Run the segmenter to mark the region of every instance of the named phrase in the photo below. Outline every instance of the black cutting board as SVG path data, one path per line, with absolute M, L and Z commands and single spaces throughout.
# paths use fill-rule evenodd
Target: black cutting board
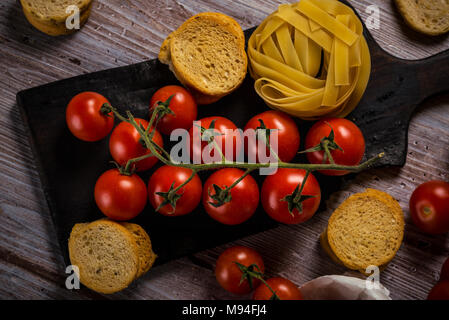
M 166 66 L 154 60 L 133 65 L 87 74 L 22 91 L 17 94 L 17 101 L 29 132 L 31 144 L 35 155 L 44 191 L 55 226 L 65 261 L 69 265 L 67 241 L 74 223 L 93 221 L 103 216 L 94 203 L 93 192 L 96 179 L 111 166 L 108 148 L 108 138 L 96 143 L 83 142 L 73 137 L 67 128 L 65 120 L 65 108 L 72 97 L 83 91 L 96 91 L 103 95 L 121 111 L 131 110 L 136 117 L 148 117 L 148 107 L 151 96 L 160 87 L 178 82 Z M 408 61 L 393 57 L 379 47 L 365 28 L 365 36 L 369 45 L 372 59 L 372 72 L 368 87 L 359 105 L 348 118 L 356 122 L 363 131 L 367 143 L 366 158 L 385 151 L 386 155 L 376 166 L 396 165 L 403 166 L 406 157 L 408 124 L 414 108 L 422 101 L 429 96 L 449 89 L 449 50 L 424 60 Z M 133 221 L 143 226 L 150 235 L 155 250 L 159 257 L 158 264 L 271 228 L 278 225 L 269 219 L 260 206 L 252 218 L 239 226 L 227 226 L 217 223 L 207 215 L 201 206 L 191 214 L 180 217 L 166 217 L 158 214 L 149 206 Z M 225 116 L 242 128 L 251 117 L 268 109 L 253 89 L 253 80 L 248 76 L 242 86 L 232 94 L 212 105 L 199 107 L 199 118 L 217 115 Z M 321 186 L 323 195 L 322 207 L 330 194 L 339 188 L 343 178 L 327 177 L 316 174 Z M 311 124 L 297 120 L 303 140 Z M 156 167 L 140 176 L 146 181 Z M 210 173 L 201 173 L 203 183 Z M 245 31 L 247 39 L 255 28 Z M 264 178 L 254 175 L 260 185 Z M 294 161 L 306 161 L 302 156 L 298 156 Z

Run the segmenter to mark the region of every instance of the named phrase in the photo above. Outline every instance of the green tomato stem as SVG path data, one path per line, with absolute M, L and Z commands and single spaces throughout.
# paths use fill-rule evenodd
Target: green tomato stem
M 360 164 L 354 166 L 331 164 L 315 164 L 293 163 L 287 163 L 279 160 L 277 163 L 256 163 L 234 162 L 227 161 L 223 163 L 194 164 L 188 163 L 178 163 L 166 158 L 160 154 L 155 146 L 155 143 L 151 141 L 150 136 L 154 129 L 148 134 L 139 126 L 132 115 L 128 110 L 127 114 L 128 118 L 123 117 L 115 108 L 109 105 L 109 106 L 116 117 L 122 121 L 132 124 L 141 136 L 146 146 L 151 152 L 155 156 L 163 163 L 167 165 L 182 167 L 191 169 L 197 172 L 214 169 L 225 168 L 235 168 L 256 170 L 256 169 L 273 167 L 284 168 L 294 168 L 303 169 L 310 172 L 318 170 L 333 170 L 355 172 L 359 172 L 366 169 L 385 156 L 383 152 L 375 156 Z M 150 128 L 151 128 L 155 120 L 159 106 L 156 106 L 151 116 L 149 123 Z

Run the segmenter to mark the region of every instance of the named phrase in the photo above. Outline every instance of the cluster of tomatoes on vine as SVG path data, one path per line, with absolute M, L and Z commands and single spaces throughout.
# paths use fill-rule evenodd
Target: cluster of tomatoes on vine
M 213 172 L 202 186 L 199 176 L 192 173 L 195 169 L 172 165 L 163 165 L 152 174 L 147 186 L 136 173 L 151 169 L 159 161 L 144 143 L 141 133 L 128 121 L 122 121 L 114 128 L 114 120 L 119 114 L 110 105 L 106 98 L 95 92 L 83 92 L 74 97 L 66 108 L 66 123 L 74 136 L 85 141 L 97 141 L 106 137 L 110 132 L 109 151 L 118 168 L 108 170 L 99 177 L 95 186 L 95 201 L 101 211 L 110 218 L 116 220 L 130 220 L 142 212 L 148 200 L 154 209 L 165 216 L 178 216 L 190 213 L 202 202 L 207 213 L 214 219 L 224 224 L 233 225 L 243 223 L 253 215 L 261 197 L 263 208 L 272 218 L 282 223 L 295 224 L 308 220 L 318 209 L 321 198 L 320 186 L 310 171 L 297 168 L 280 168 L 273 174 L 266 177 L 261 190 L 253 177 L 248 174 L 252 169 L 244 170 L 233 167 L 226 167 Z M 330 118 L 318 122 L 309 130 L 305 142 L 307 157 L 311 164 L 328 163 L 351 166 L 357 165 L 363 157 L 365 144 L 362 133 L 354 123 L 346 119 Z M 161 88 L 152 97 L 149 105 L 150 115 L 159 105 L 156 127 L 149 128 L 149 120 L 138 118 L 132 118 L 146 133 L 151 133 L 151 141 L 160 153 L 164 154 L 162 133 L 168 135 L 175 129 L 186 129 L 192 137 L 195 128 L 192 124 L 197 118 L 197 105 L 189 92 L 180 86 L 171 85 Z M 277 157 L 285 165 L 294 158 L 300 148 L 300 135 L 295 121 L 287 115 L 279 111 L 270 110 L 255 116 L 249 120 L 244 129 L 260 129 L 262 123 L 265 129 L 277 130 Z M 201 126 L 216 133 L 211 136 L 223 146 L 227 130 L 237 130 L 236 125 L 224 116 L 201 118 Z M 239 135 L 233 135 L 234 153 L 230 156 L 225 153 L 229 150 L 220 150 L 228 161 L 235 160 L 245 142 Z M 202 141 L 200 146 L 194 146 L 191 138 L 191 158 L 208 146 L 208 141 Z M 322 174 L 335 175 L 345 174 L 349 171 L 321 170 Z M 257 148 L 249 147 L 245 151 L 256 157 Z

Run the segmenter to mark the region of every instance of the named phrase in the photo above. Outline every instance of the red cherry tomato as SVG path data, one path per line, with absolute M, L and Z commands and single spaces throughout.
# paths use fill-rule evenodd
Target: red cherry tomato
M 84 141 L 92 142 L 100 140 L 107 136 L 112 130 L 114 123 L 114 116 L 112 112 L 108 114 L 103 114 L 100 110 L 104 103 L 109 103 L 107 99 L 98 93 L 92 92 L 84 92 L 75 96 L 69 103 L 66 110 L 66 121 L 69 129 L 74 136 Z
M 449 257 L 448 257 L 442 266 L 440 274 L 440 281 L 445 280 L 449 280 Z
M 449 183 L 436 180 L 423 183 L 416 188 L 412 194 L 409 204 L 411 218 L 415 225 L 423 231 L 430 234 L 441 234 L 449 231 Z
M 192 123 L 197 117 L 197 105 L 193 97 L 187 90 L 180 86 L 174 85 L 169 85 L 157 90 L 151 99 L 150 106 L 150 111 L 154 108 L 157 102 L 165 102 L 170 96 L 174 95 L 170 102 L 169 107 L 175 115 L 167 114 L 161 119 L 159 121 L 157 128 L 164 134 L 168 135 L 174 130 L 180 128 L 187 130 L 192 127 Z
M 217 117 L 209 117 L 199 120 L 201 126 L 205 129 L 210 129 L 213 121 L 214 122 L 213 129 L 209 131 L 217 134 L 213 139 L 221 149 L 226 159 L 230 161 L 235 161 L 241 151 L 242 145 L 242 136 L 237 132 L 237 128 L 233 122 L 223 117 L 215 116 Z M 207 141 L 201 141 L 201 129 L 194 125 L 189 131 L 191 150 L 191 157 L 194 163 L 209 163 L 213 162 L 202 158 L 204 148 L 209 148 Z M 219 157 L 219 153 L 215 147 L 210 153 L 211 158 L 214 159 L 217 157 L 217 161 L 221 161 L 221 157 Z M 226 148 L 226 140 L 231 147 Z M 205 153 L 210 149 L 206 149 Z M 225 132 L 228 130 L 233 130 L 231 131 Z M 201 159 L 201 162 L 197 161 Z
M 275 174 L 267 176 L 262 186 L 261 193 L 262 204 L 264 209 L 270 217 L 279 222 L 287 224 L 296 224 L 304 222 L 311 218 L 318 209 L 321 199 L 321 192 L 319 184 L 315 177 L 311 174 L 309 174 L 301 195 L 310 196 L 314 197 L 307 199 L 302 202 L 302 214 L 296 208 L 292 210 L 293 215 L 289 212 L 288 202 L 283 200 L 287 196 L 292 195 L 299 184 L 302 184 L 307 171 L 300 169 L 293 169 L 279 168 Z
M 230 190 L 231 200 L 218 207 L 211 204 L 217 202 L 211 197 L 216 195 L 214 184 L 223 189 L 230 186 L 244 174 L 244 171 L 234 168 L 226 168 L 214 172 L 207 180 L 204 185 L 202 203 L 207 213 L 214 219 L 224 224 L 231 225 L 236 225 L 242 223 L 250 218 L 257 209 L 259 200 L 259 191 L 257 183 L 252 176 L 248 175 Z
M 263 260 L 259 253 L 252 249 L 242 246 L 236 246 L 229 248 L 222 253 L 217 260 L 215 270 L 215 275 L 218 282 L 225 290 L 232 293 L 241 295 L 249 293 L 260 284 L 260 280 L 252 278 L 252 288 L 247 279 L 241 281 L 243 274 L 235 262 L 239 263 L 247 267 L 255 265 L 259 268 L 253 267 L 253 270 L 257 272 L 264 273 L 265 269 Z
M 449 300 L 449 280 L 445 280 L 437 283 L 431 290 L 428 295 L 427 300 Z
M 329 118 L 318 121 L 311 127 L 307 134 L 305 142 L 305 148 L 306 150 L 319 145 L 322 139 L 328 137 L 332 128 L 335 136 L 334 141 L 343 151 L 337 149 L 330 151 L 331 155 L 336 164 L 341 165 L 349 165 L 351 166 L 358 165 L 362 159 L 365 151 L 365 141 L 362 133 L 358 127 L 352 122 L 346 119 L 338 118 Z M 307 157 L 310 163 L 315 164 L 323 164 L 324 151 L 308 152 Z M 336 176 L 348 174 L 348 171 L 327 170 L 321 170 L 321 174 Z M 328 159 L 325 163 L 330 163 Z
M 276 294 L 280 300 L 304 300 L 300 290 L 294 283 L 287 279 L 279 277 L 277 277 L 266 280 L 267 283 Z M 271 300 L 273 296 L 273 292 L 263 283 L 258 286 L 253 295 L 253 300 Z
M 144 146 L 143 142 L 141 142 L 141 137 L 137 130 L 129 123 L 125 122 L 121 122 L 112 132 L 109 143 L 109 147 L 111 155 L 118 164 L 122 166 L 126 165 L 128 160 L 146 155 L 152 152 Z M 155 165 L 158 161 L 157 157 L 150 157 L 135 163 L 136 171 L 144 171 L 149 169 Z M 153 141 L 160 146 L 163 147 L 163 139 L 159 132 L 156 130 L 152 140 Z M 136 118 L 136 122 L 141 125 L 146 129 L 149 123 L 145 120 Z
M 244 131 L 251 129 L 255 130 L 261 126 L 259 119 L 262 120 L 267 129 L 274 129 L 274 131 L 270 131 L 270 137 L 277 133 L 277 147 L 270 143 L 271 147 L 278 155 L 280 159 L 285 162 L 289 162 L 294 158 L 298 151 L 300 144 L 300 136 L 299 131 L 293 119 L 285 113 L 278 111 L 270 110 L 255 116 L 246 124 Z M 256 162 L 259 162 L 257 156 L 259 143 L 266 143 L 257 141 L 256 143 L 252 143 L 248 145 L 248 139 L 245 139 L 248 146 L 245 146 L 249 159 L 256 159 Z M 267 150 L 266 152 L 267 156 L 269 154 Z
M 145 207 L 147 200 L 147 194 L 146 185 L 137 174 L 127 175 L 121 174 L 118 169 L 111 169 L 102 174 L 98 179 L 95 186 L 94 194 L 96 203 L 100 210 L 110 219 L 122 221 L 132 219 L 142 212 Z
M 173 189 L 174 189 L 189 179 L 193 170 L 190 169 L 166 165 L 159 168 L 154 172 L 149 181 L 148 188 L 149 200 L 154 209 L 156 209 L 164 202 L 165 198 L 155 193 L 159 192 L 168 192 L 173 183 Z M 202 190 L 202 186 L 200 178 L 196 175 L 192 178 L 193 179 L 175 193 L 182 196 L 176 201 L 176 207 L 174 212 L 172 207 L 169 203 L 160 208 L 158 212 L 167 216 L 178 216 L 187 214 L 193 211 L 197 207 L 201 200 Z

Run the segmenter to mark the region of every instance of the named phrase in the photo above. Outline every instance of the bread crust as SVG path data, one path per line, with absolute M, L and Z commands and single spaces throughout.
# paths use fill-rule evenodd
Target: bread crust
M 120 222 L 130 233 L 133 237 L 139 249 L 139 269 L 136 275 L 136 279 L 148 272 L 153 265 L 157 257 L 157 255 L 153 252 L 152 248 L 152 244 L 150 238 L 144 229 L 140 225 L 132 223 L 124 222 Z

